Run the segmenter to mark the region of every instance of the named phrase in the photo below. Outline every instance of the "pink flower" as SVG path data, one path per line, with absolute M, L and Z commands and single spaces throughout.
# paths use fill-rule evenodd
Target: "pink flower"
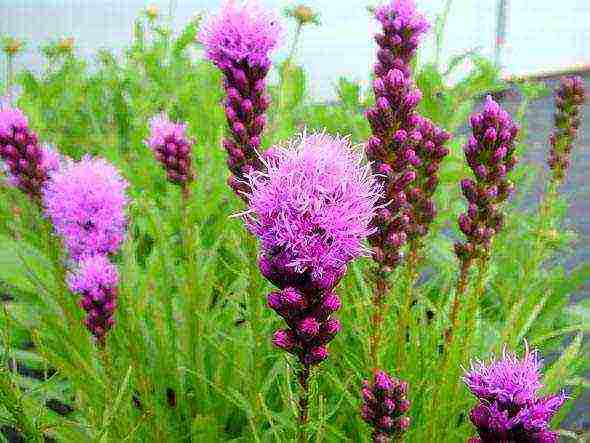
M 52 220 L 55 230 L 63 239 L 72 259 L 76 260 L 98 254 L 116 253 L 124 238 L 126 225 L 125 212 L 127 201 L 125 190 L 128 185 L 114 166 L 102 159 L 87 157 L 78 162 L 69 162 L 59 171 L 55 172 L 43 191 L 43 202 L 46 215 Z

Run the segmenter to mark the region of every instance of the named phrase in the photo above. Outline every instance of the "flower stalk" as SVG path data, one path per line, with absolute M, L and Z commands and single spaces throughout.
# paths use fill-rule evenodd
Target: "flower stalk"
M 376 266 L 371 275 L 375 285 L 373 298 L 372 353 L 374 366 L 378 366 L 379 345 L 385 300 L 391 289 L 389 276 L 402 260 L 401 250 L 407 239 L 406 231 L 412 221 L 407 211 L 406 189 L 417 177 L 412 168 L 421 162 L 416 153 L 416 146 L 423 140 L 418 126 L 421 120 L 415 110 L 421 98 L 421 93 L 412 82 L 410 63 L 415 54 L 421 36 L 429 28 L 425 18 L 417 12 L 414 3 L 409 0 L 396 0 L 375 9 L 374 16 L 381 24 L 382 32 L 376 35 L 375 40 L 379 48 L 377 55 L 378 60 L 374 68 L 375 79 L 372 85 L 377 103 L 365 113 L 373 132 L 366 146 L 367 157 L 372 163 L 374 173 L 379 176 L 385 192 L 383 198 L 379 203 L 381 207 L 374 221 L 378 231 L 369 238 Z
M 460 215 L 458 220 L 459 228 L 467 238 L 467 242 L 457 242 L 454 246 L 455 252 L 460 264 L 460 273 L 450 314 L 450 328 L 445 333 L 447 345 L 452 343 L 454 332 L 458 326 L 458 316 L 466 295 L 469 270 L 475 261 L 479 263 L 480 271 L 486 268 L 491 252 L 492 239 L 504 226 L 504 216 L 499 206 L 506 201 L 514 189 L 514 185 L 507 177 L 517 163 L 515 152 L 515 142 L 519 128 L 506 111 L 488 95 L 485 101 L 483 112 L 472 115 L 470 120 L 473 133 L 464 147 L 465 157 L 477 180 L 467 179 L 461 180 L 461 190 L 468 203 L 468 211 Z
M 328 358 L 328 343 L 333 340 L 341 328 L 340 322 L 332 315 L 340 309 L 341 300 L 334 290 L 344 275 L 348 261 L 366 253 L 361 242 L 373 232 L 370 223 L 374 215 L 374 205 L 380 197 L 381 189 L 371 173 L 369 166 L 361 163 L 361 152 L 351 146 L 347 138 L 337 138 L 323 133 L 304 135 L 287 147 L 274 147 L 267 151 L 264 159 L 267 172 L 256 172 L 249 175 L 249 207 L 244 216 L 247 227 L 261 241 L 261 252 L 258 264 L 261 274 L 279 289 L 267 295 L 267 305 L 285 321 L 287 327 L 274 331 L 273 342 L 274 346 L 296 356 L 299 366 L 298 379 L 300 386 L 299 413 L 300 437 L 305 438 L 308 419 L 309 391 L 309 378 L 312 368 Z

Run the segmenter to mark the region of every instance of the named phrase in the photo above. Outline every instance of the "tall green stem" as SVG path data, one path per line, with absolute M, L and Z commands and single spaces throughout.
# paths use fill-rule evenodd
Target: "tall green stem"
M 304 443 L 308 441 L 307 428 L 309 417 L 309 379 L 311 370 L 309 365 L 301 364 L 298 379 L 300 387 L 299 408 L 299 417 L 298 421 L 299 427 L 299 442 Z
M 398 331 L 398 355 L 397 360 L 400 365 L 404 360 L 405 354 L 407 330 L 410 324 L 409 320 L 411 315 L 411 307 L 414 300 L 414 285 L 418 275 L 419 259 L 419 250 L 420 246 L 417 241 L 411 241 L 408 256 L 405 266 L 405 290 L 403 304 L 400 312 L 397 331 Z
M 450 316 L 450 327 L 446 332 L 445 336 L 448 349 L 452 343 L 454 333 L 458 327 L 459 316 L 458 315 L 465 297 L 467 287 L 469 271 L 472 264 L 472 260 L 463 260 L 461 262 L 460 273 L 456 288 L 455 295 L 452 306 Z
M 7 79 L 6 94 L 10 103 L 12 103 L 13 97 L 14 72 L 14 55 L 9 53 L 7 56 Z
M 372 318 L 371 317 L 372 330 L 370 342 L 370 351 L 371 361 L 375 370 L 379 367 L 379 349 L 381 337 L 381 332 L 383 320 L 383 312 L 385 303 L 385 299 L 389 290 L 389 283 L 383 271 L 379 270 L 376 273 L 375 286 L 373 295 Z

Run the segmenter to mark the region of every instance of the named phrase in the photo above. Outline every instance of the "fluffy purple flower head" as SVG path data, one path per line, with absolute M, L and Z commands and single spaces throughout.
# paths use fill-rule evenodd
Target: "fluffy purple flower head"
M 488 364 L 481 362 L 473 363 L 469 371 L 467 371 L 463 379 L 469 389 L 481 402 L 471 410 L 470 418 L 478 431 L 479 438 L 471 440 L 475 442 L 488 443 L 502 441 L 510 441 L 526 443 L 550 442 L 554 443 L 558 441 L 557 435 L 549 429 L 549 422 L 566 400 L 565 394 L 538 397 L 538 392 L 542 386 L 540 379 L 541 362 L 536 351 L 527 349 L 522 359 L 504 349 L 502 360 L 492 360 Z
M 512 353 L 504 349 L 502 360 L 493 360 L 488 363 L 477 361 L 471 364 L 471 369 L 464 375 L 464 381 L 472 393 L 482 400 L 495 401 L 500 401 L 504 403 L 512 402 L 516 404 L 523 404 L 534 398 L 537 392 L 541 388 L 540 373 L 541 361 L 536 350 L 526 353 L 522 360 Z
M 227 0 L 218 15 L 211 15 L 202 25 L 199 35 L 200 42 L 204 45 L 206 57 L 223 70 L 235 63 L 246 62 L 252 66 L 267 66 L 269 62 L 269 53 L 278 46 L 281 34 L 281 28 L 275 15 L 263 9 L 253 0 L 240 7 L 235 0 Z
M 349 261 L 367 252 L 363 245 L 363 240 L 374 231 L 370 224 L 375 214 L 374 204 L 381 195 L 381 189 L 371 173 L 370 166 L 362 163 L 362 151 L 353 147 L 348 138 L 341 138 L 322 133 L 308 135 L 304 133 L 287 147 L 274 147 L 271 155 L 266 158 L 267 173 L 256 172 L 248 176 L 251 192 L 248 196 L 249 204 L 246 220 L 250 230 L 261 239 L 263 254 L 280 256 L 288 270 L 301 274 L 309 272 L 313 279 L 320 279 L 325 275 L 341 274 Z
M 116 252 L 124 239 L 126 225 L 125 208 L 127 201 L 125 190 L 128 185 L 114 166 L 102 159 L 87 156 L 78 162 L 70 162 L 59 171 L 55 172 L 43 191 L 43 201 L 46 215 L 52 220 L 55 230 L 63 239 L 72 259 L 77 261 L 85 257 Z
M 116 308 L 116 302 L 118 278 L 118 274 L 116 266 L 110 263 L 107 257 L 103 255 L 95 255 L 82 260 L 75 271 L 67 276 L 67 283 L 72 292 L 81 296 L 80 305 L 87 313 L 85 323 L 87 327 L 97 339 L 98 343 L 103 345 L 106 333 L 114 324 L 113 315 Z
M 194 140 L 189 139 L 186 134 L 187 125 L 183 123 L 177 123 L 170 121 L 165 114 L 161 114 L 154 117 L 150 120 L 150 133 L 149 137 L 146 141 L 147 146 L 153 151 L 157 160 L 163 165 L 167 172 L 168 179 L 173 183 L 184 185 L 192 180 L 192 173 L 191 169 L 192 159 L 191 153 Z

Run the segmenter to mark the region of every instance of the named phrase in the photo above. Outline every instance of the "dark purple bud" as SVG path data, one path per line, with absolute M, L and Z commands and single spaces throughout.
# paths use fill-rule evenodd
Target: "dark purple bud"
M 388 112 L 390 109 L 390 104 L 388 100 L 384 97 L 379 97 L 376 102 L 379 109 L 383 111 L 384 112 Z
M 304 364 L 310 365 L 314 365 L 319 363 L 324 360 L 328 357 L 328 350 L 324 345 L 312 348 L 304 357 Z
M 306 340 L 309 340 L 318 335 L 320 327 L 319 322 L 313 317 L 308 317 L 299 322 L 297 328 L 297 332 L 300 336 Z
M 406 399 L 403 399 L 398 403 L 397 408 L 398 412 L 402 413 L 402 414 L 407 412 L 409 409 L 411 405 L 410 401 Z
M 274 333 L 273 338 L 273 344 L 277 347 L 285 350 L 290 351 L 294 349 L 296 345 L 296 338 L 294 333 L 288 329 L 283 330 L 278 330 Z
M 484 135 L 484 142 L 485 142 L 489 144 L 495 143 L 495 142 L 497 138 L 497 134 L 495 129 L 490 127 L 486 131 Z
M 382 371 L 376 371 L 374 379 L 374 383 L 375 389 L 385 392 L 393 390 L 396 386 L 396 385 L 390 376 L 386 373 Z
M 399 418 L 398 418 L 395 424 L 397 428 L 401 432 L 405 432 L 410 427 L 411 421 L 410 417 L 404 416 Z
M 469 216 L 465 214 L 460 214 L 459 218 L 458 219 L 458 223 L 461 230 L 466 236 L 470 236 L 473 228 L 473 223 Z

